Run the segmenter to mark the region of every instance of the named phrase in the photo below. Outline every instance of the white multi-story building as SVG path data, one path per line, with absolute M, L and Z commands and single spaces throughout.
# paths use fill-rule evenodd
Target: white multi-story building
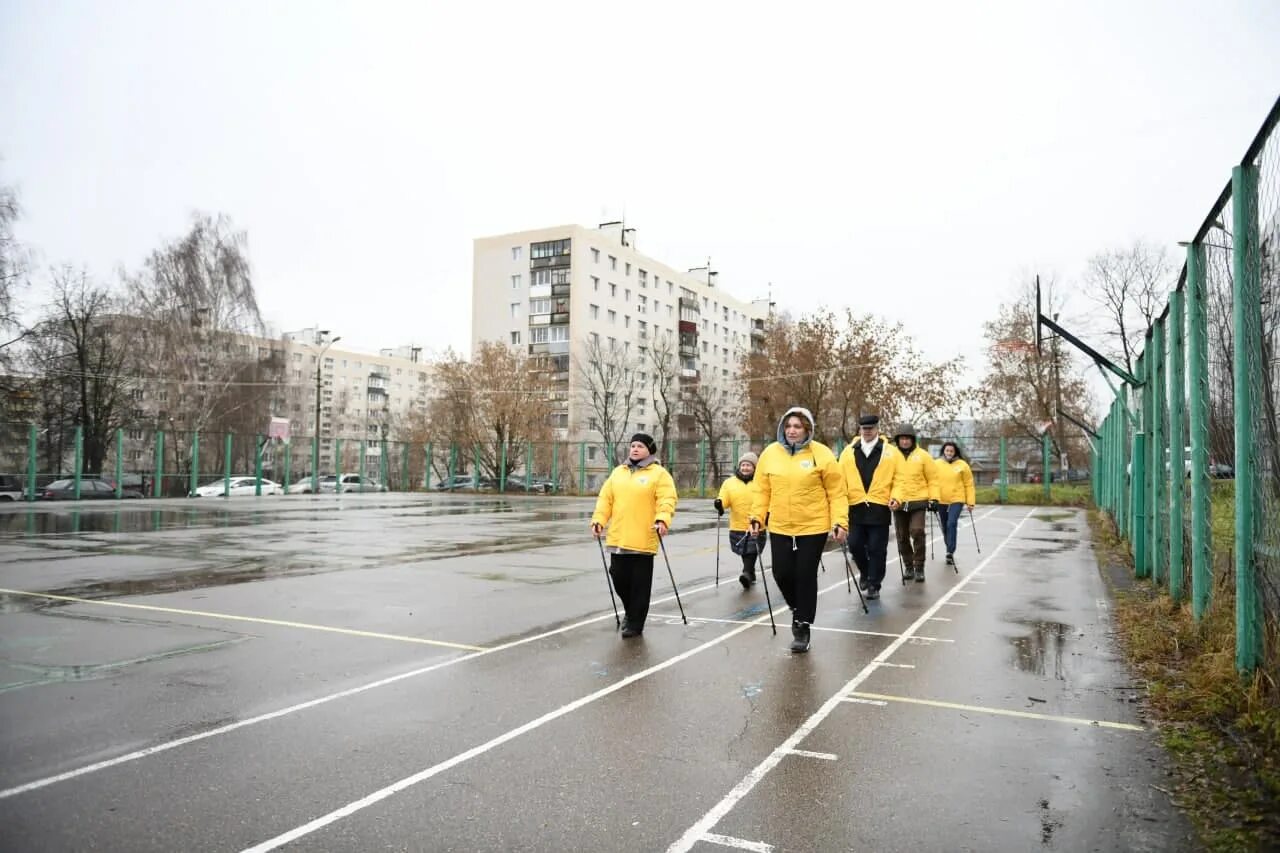
M 581 400 L 582 373 L 572 367 L 572 357 L 596 340 L 607 353 L 616 346 L 642 373 L 641 391 L 627 428 L 654 433 L 655 418 L 651 391 L 652 375 L 645 375 L 648 352 L 655 346 L 670 346 L 681 388 L 701 387 L 704 391 L 725 399 L 736 393 L 741 355 L 763 342 L 768 302 L 743 300 L 723 291 L 710 268 L 680 271 L 635 250 L 633 230 L 615 224 L 594 229 L 568 225 L 476 239 L 474 243 L 472 348 L 483 342 L 498 340 L 551 360 L 560 387 L 554 398 L 561 404 L 552 417 L 560 439 L 598 440 L 588 408 Z M 687 416 L 679 426 L 680 438 L 695 438 Z

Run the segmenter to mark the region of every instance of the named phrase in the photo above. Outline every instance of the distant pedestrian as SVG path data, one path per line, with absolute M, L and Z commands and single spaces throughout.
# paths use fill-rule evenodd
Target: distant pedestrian
M 743 566 L 739 581 L 745 589 L 756 583 L 755 568 L 758 556 L 766 543 L 767 534 L 763 532 L 759 538 L 749 536 L 749 520 L 752 507 L 752 485 L 759 456 L 753 452 L 745 452 L 739 459 L 736 473 L 722 484 L 714 504 L 718 515 L 723 516 L 727 508 L 729 512 L 729 540 L 731 551 L 741 557 Z
M 761 453 L 754 482 L 754 497 L 750 520 L 752 536 L 760 536 L 766 523 L 773 538 L 770 548 L 776 582 L 792 612 L 793 653 L 807 652 L 810 645 L 810 628 L 816 614 L 818 565 L 829 534 L 842 543 L 846 538 L 848 504 L 844 480 L 835 455 L 827 446 L 814 440 L 815 422 L 809 410 L 797 406 L 788 410 L 779 422 L 776 440 Z
M 939 495 L 935 462 L 928 453 L 917 445 L 916 429 L 911 424 L 902 424 L 895 433 L 894 438 L 901 460 L 896 463 L 889 507 L 894 511 L 895 533 L 904 576 L 913 576 L 916 583 L 925 582 L 924 566 L 926 555 L 925 512 L 937 510 Z
M 845 478 L 848 497 L 849 549 L 860 574 L 859 585 L 871 600 L 878 599 L 886 570 L 887 547 L 892 516 L 889 505 L 897 461 L 901 458 L 897 450 L 879 433 L 879 417 L 873 413 L 859 418 L 860 439 L 845 447 L 840 456 L 840 467 Z
M 602 486 L 591 520 L 592 535 L 599 540 L 603 535 L 611 557 L 609 572 L 627 615 L 621 629 L 624 639 L 642 634 L 650 603 L 654 557 L 659 548 L 658 536 L 667 536 L 677 502 L 677 492 L 671 475 L 657 460 L 655 439 L 644 433 L 635 433 L 630 442 L 627 461 L 615 468 Z
M 954 555 L 957 544 L 958 519 L 966 506 L 971 512 L 977 500 L 972 472 L 956 441 L 948 441 L 943 444 L 940 457 L 935 461 L 938 476 L 939 496 L 938 515 L 943 532 L 946 551 L 946 564 L 954 566 Z

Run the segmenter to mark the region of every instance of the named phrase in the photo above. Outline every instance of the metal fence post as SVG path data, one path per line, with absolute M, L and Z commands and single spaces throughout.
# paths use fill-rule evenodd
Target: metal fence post
M 27 484 L 25 498 L 28 502 L 34 502 L 36 495 L 36 479 L 38 463 L 38 430 L 36 424 L 31 424 L 28 429 Z M 117 490 L 119 487 L 119 479 L 117 475 Z
M 1177 288 L 1170 296 L 1168 339 L 1169 359 L 1168 405 L 1171 446 L 1177 448 L 1176 463 L 1171 450 L 1170 468 L 1169 521 L 1168 527 L 1169 545 L 1169 579 L 1170 593 L 1175 603 L 1181 603 L 1184 596 L 1184 499 L 1187 478 L 1184 437 L 1185 429 L 1183 413 L 1186 403 L 1184 361 L 1185 355 L 1184 292 Z
M 114 471 L 115 477 L 115 495 L 117 499 L 123 498 L 123 429 L 116 429 L 115 466 Z
M 153 496 L 158 498 L 163 496 L 163 484 L 164 454 L 165 434 L 163 430 L 157 430 L 156 437 L 155 476 L 153 487 Z
M 225 437 L 224 460 L 224 497 L 230 497 L 230 483 L 232 467 L 233 441 L 233 434 L 227 433 Z
M 498 475 L 498 489 L 500 493 L 505 493 L 507 464 L 508 460 L 508 442 L 504 440 L 501 446 L 501 460 Z
M 699 459 L 700 473 L 699 497 L 705 497 L 707 479 L 707 443 L 706 439 L 702 439 L 699 444 L 700 460 Z
M 479 445 L 473 446 L 473 460 L 472 483 L 473 489 L 479 490 L 480 470 L 481 462 Z
M 1255 399 L 1250 363 L 1262 352 L 1262 323 L 1258 269 L 1251 261 L 1259 251 L 1257 196 L 1257 168 L 1251 164 L 1234 167 L 1232 174 L 1233 271 L 1232 300 L 1235 471 L 1235 568 L 1236 590 L 1236 667 L 1243 672 L 1254 671 L 1262 660 L 1262 606 L 1255 569 L 1255 544 L 1254 511 L 1260 501 L 1256 483 L 1257 446 L 1251 431 L 1260 402 Z
M 1138 431 L 1133 437 L 1132 481 L 1137 484 L 1132 490 L 1132 517 L 1134 524 L 1134 533 L 1132 538 L 1134 554 L 1135 576 L 1143 579 L 1149 575 L 1149 567 L 1147 561 L 1147 550 L 1149 542 L 1147 535 L 1147 509 L 1146 505 L 1147 491 L 1142 485 L 1146 480 L 1146 434 Z
M 367 476 L 367 438 L 362 438 L 360 442 L 360 460 L 358 470 L 358 492 L 363 494 L 364 488 L 364 482 Z M 335 493 L 341 492 L 341 481 L 342 471 L 336 471 L 338 479 L 335 483 Z
M 262 493 L 263 454 L 265 443 L 265 436 L 259 435 L 255 435 L 255 496 L 260 497 Z
M 1190 376 L 1190 397 L 1189 404 L 1192 438 L 1192 615 L 1196 621 L 1203 619 L 1212 595 L 1212 568 L 1213 534 L 1210 521 L 1210 474 L 1208 470 L 1208 314 L 1204 289 L 1204 245 L 1193 242 L 1187 249 L 1187 372 Z
M 1042 436 L 1042 475 L 1043 495 L 1047 502 L 1051 500 L 1052 468 L 1051 440 L 1047 430 Z
M 312 494 L 319 494 L 319 436 L 316 435 L 312 437 L 311 470 Z
M 192 437 L 191 452 L 191 461 L 189 481 L 189 495 L 194 495 L 198 487 L 199 467 L 199 431 L 193 433 Z
M 999 443 L 999 466 L 1000 476 L 999 499 L 1000 503 L 1005 504 L 1008 502 L 1008 493 L 1009 475 L 1007 451 L 1007 438 L 1002 436 Z
M 586 494 L 586 441 L 580 442 L 579 477 L 579 494 Z
M 1166 534 L 1163 516 L 1167 508 L 1166 501 L 1167 480 L 1172 464 L 1172 454 L 1164 426 L 1166 406 L 1166 378 L 1164 345 L 1165 335 L 1165 319 L 1157 319 L 1152 326 L 1151 344 L 1153 355 L 1151 364 L 1153 384 L 1152 391 L 1153 398 L 1151 431 L 1153 447 L 1152 498 L 1150 513 L 1152 520 L 1152 542 L 1149 554 L 1152 580 L 1158 585 L 1164 583 L 1166 570 L 1165 562 L 1167 555 L 1165 544 Z
M 73 493 L 75 499 L 79 500 L 81 495 L 83 457 L 83 425 L 77 425 L 75 430 L 74 443 Z
M 530 490 L 533 473 L 534 459 L 533 444 L 530 440 L 526 445 L 525 476 L 525 487 L 526 495 Z

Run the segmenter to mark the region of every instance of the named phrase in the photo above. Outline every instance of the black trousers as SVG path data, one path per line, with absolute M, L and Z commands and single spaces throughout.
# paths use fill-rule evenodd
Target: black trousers
M 650 604 L 654 559 L 654 555 L 644 554 L 612 554 L 609 572 L 612 577 L 615 591 L 622 602 L 628 624 L 637 627 L 643 627 Z
M 820 558 L 827 539 L 828 533 L 805 535 L 793 537 L 776 533 L 771 536 L 771 555 L 776 583 L 786 602 L 795 612 L 795 621 L 812 623 L 816 615 L 817 591 L 817 580 Z
M 887 549 L 890 525 L 886 524 L 855 524 L 851 523 L 849 545 L 853 559 L 859 570 L 861 576 L 866 579 L 868 587 L 877 589 L 881 587 L 886 571 Z
M 754 574 L 754 573 L 758 558 L 756 554 L 742 554 L 743 571 L 749 574 Z
M 926 537 L 925 533 L 926 509 L 924 502 L 918 502 L 920 508 L 915 508 L 916 502 L 909 505 L 913 507 L 910 511 L 897 510 L 893 513 L 897 543 L 903 569 L 923 569 L 926 557 Z

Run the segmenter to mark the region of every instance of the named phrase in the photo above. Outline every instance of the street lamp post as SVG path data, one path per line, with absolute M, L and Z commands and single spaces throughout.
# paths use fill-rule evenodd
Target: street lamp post
M 341 336 L 336 336 L 325 343 L 323 338 L 329 334 L 329 330 L 316 330 L 315 346 L 319 347 L 323 341 L 324 346 L 320 349 L 316 358 L 316 383 L 315 422 L 312 459 L 312 494 L 319 494 L 319 456 L 321 421 L 321 369 L 325 352 L 335 343 L 341 340 Z

